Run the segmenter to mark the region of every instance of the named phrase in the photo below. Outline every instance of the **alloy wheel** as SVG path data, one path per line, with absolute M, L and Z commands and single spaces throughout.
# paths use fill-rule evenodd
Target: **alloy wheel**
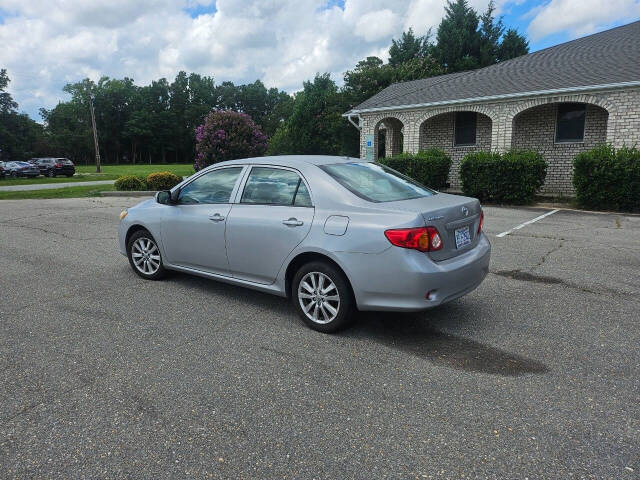
M 306 316 L 314 323 L 323 324 L 327 324 L 333 321 L 338 314 L 340 307 L 340 296 L 337 288 L 331 278 L 324 274 L 316 271 L 307 273 L 301 280 L 298 287 L 298 298 L 301 307 Z
M 156 273 L 160 267 L 161 259 L 158 248 L 154 241 L 145 237 L 140 237 L 134 241 L 131 247 L 131 251 L 132 259 L 136 269 L 145 275 L 152 275 Z

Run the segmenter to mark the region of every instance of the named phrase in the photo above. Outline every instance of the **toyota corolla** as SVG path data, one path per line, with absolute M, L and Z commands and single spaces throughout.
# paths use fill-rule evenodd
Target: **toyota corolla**
M 352 158 L 325 156 L 276 156 L 221 162 L 198 172 L 169 191 L 158 192 L 155 197 L 122 212 L 119 233 L 120 250 L 128 259 L 135 273 L 146 279 L 160 279 L 171 269 L 289 297 L 304 322 L 312 328 L 324 332 L 334 332 L 348 325 L 356 310 L 417 311 L 428 309 L 461 297 L 477 288 L 488 273 L 491 246 L 482 230 L 484 215 L 477 199 L 434 191 L 383 165 Z

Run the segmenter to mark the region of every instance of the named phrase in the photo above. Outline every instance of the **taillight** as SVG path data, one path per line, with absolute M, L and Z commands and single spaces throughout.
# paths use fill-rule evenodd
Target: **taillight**
M 481 211 L 480 218 L 478 227 L 477 234 L 479 234 L 482 232 L 484 219 L 484 213 L 482 209 Z
M 57 168 L 62 168 L 63 164 L 62 166 L 62 163 L 56 163 L 55 166 Z
M 385 230 L 385 235 L 392 244 L 403 248 L 414 249 L 423 252 L 440 250 L 443 247 L 442 240 L 439 233 L 435 227 L 419 227 L 417 228 Z

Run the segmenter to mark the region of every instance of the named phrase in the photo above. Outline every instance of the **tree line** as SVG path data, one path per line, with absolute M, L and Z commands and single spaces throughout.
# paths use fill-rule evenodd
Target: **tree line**
M 6 91 L 9 80 L 6 70 L 0 70 L 0 159 L 22 160 L 35 156 L 65 156 L 79 163 L 93 163 L 94 155 L 89 102 L 93 100 L 102 161 L 106 163 L 141 163 L 193 162 L 195 155 L 195 129 L 211 110 L 232 110 L 248 114 L 269 139 L 267 154 L 326 154 L 358 156 L 360 134 L 340 115 L 393 83 L 484 67 L 528 53 L 528 41 L 515 30 L 506 28 L 501 18 L 495 18 L 493 0 L 480 15 L 464 0 L 447 2 L 446 13 L 434 34 L 418 36 L 410 29 L 392 42 L 387 63 L 377 57 L 366 57 L 344 74 L 344 84 L 340 87 L 325 73 L 303 83 L 302 90 L 291 95 L 276 88 L 268 88 L 259 80 L 241 86 L 228 81 L 216 84 L 213 77 L 180 71 L 172 82 L 162 78 L 143 86 L 135 85 L 132 78 L 114 79 L 105 76 L 96 82 L 87 79 L 66 85 L 63 90 L 71 97 L 52 108 L 39 110 L 44 123 L 38 123 L 18 111 L 18 105 Z

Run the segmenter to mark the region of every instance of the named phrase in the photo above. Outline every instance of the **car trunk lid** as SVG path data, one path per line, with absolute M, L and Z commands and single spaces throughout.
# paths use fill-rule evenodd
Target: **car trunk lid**
M 431 196 L 396 202 L 392 202 L 399 210 L 415 212 L 421 214 L 425 222 L 425 226 L 432 226 L 437 228 L 443 243 L 442 249 L 426 253 L 435 261 L 440 261 L 455 257 L 473 248 L 480 241 L 477 232 L 480 220 L 481 208 L 479 201 L 473 198 L 442 193 Z M 458 241 L 456 241 L 456 232 L 458 232 Z

